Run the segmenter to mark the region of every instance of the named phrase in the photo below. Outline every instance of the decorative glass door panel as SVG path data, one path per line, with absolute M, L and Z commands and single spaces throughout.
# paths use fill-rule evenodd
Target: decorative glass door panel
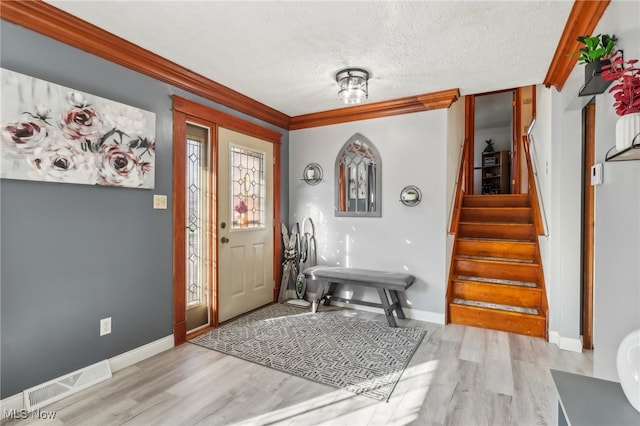
M 210 321 L 209 296 L 211 270 L 211 237 L 210 184 L 211 176 L 209 170 L 208 129 L 191 124 L 187 125 L 185 209 L 186 225 L 186 248 L 185 252 L 186 276 L 186 308 L 187 330 L 191 331 L 207 325 Z
M 232 221 L 232 229 L 251 228 L 261 228 L 265 226 L 265 214 L 264 210 L 265 200 L 264 153 L 250 150 L 236 146 L 230 146 L 230 165 L 231 179 L 230 183 L 231 205 L 233 209 L 231 213 Z

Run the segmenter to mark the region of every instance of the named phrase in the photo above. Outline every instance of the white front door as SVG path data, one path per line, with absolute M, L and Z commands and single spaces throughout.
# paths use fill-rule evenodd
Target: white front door
M 218 321 L 222 322 L 269 303 L 273 300 L 274 279 L 273 262 L 273 145 L 269 142 L 250 136 L 219 127 L 218 132 L 218 261 Z

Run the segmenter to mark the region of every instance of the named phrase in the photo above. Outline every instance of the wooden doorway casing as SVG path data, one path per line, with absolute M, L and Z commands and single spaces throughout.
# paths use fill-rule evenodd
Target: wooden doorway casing
M 280 282 L 280 258 L 281 244 L 277 224 L 281 223 L 280 207 L 281 203 L 280 190 L 280 166 L 281 134 L 269 129 L 178 96 L 173 94 L 173 261 L 173 323 L 174 345 L 182 344 L 187 340 L 186 317 L 185 255 L 186 231 L 185 233 L 186 214 L 184 193 L 186 170 L 185 166 L 186 152 L 186 123 L 191 122 L 210 128 L 211 148 L 216 152 L 218 127 L 222 127 L 267 141 L 273 144 L 274 151 L 273 196 L 273 244 L 274 288 L 273 301 L 277 300 Z M 210 327 L 218 326 L 217 273 L 217 257 L 211 261 L 213 282 L 210 296 L 211 300 Z M 213 187 L 214 193 L 212 211 L 216 211 L 215 199 L 216 183 Z M 218 229 L 218 224 L 214 223 L 211 229 Z M 211 241 L 217 241 L 214 234 Z
M 511 193 L 516 194 L 523 192 L 523 175 L 526 175 L 526 168 L 524 164 L 524 158 L 518 150 L 519 142 L 526 133 L 527 129 L 536 113 L 536 86 L 527 86 L 523 87 L 469 95 L 465 96 L 465 136 L 468 146 L 466 159 L 467 169 L 465 175 L 465 187 L 468 195 L 473 193 L 474 183 L 475 123 L 476 97 L 507 92 L 513 92 L 512 110 L 511 143 Z
M 595 123 L 596 105 L 594 99 L 583 108 L 583 168 L 582 233 L 581 243 L 582 285 L 582 327 L 583 349 L 593 349 L 593 303 L 594 281 L 594 235 L 595 213 L 595 191 L 591 183 L 591 167 L 595 162 Z

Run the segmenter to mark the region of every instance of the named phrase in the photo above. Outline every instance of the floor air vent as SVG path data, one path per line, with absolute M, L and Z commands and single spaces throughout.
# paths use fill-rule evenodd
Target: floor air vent
M 107 379 L 111 378 L 112 375 L 108 361 L 106 360 L 89 366 L 66 375 L 23 391 L 24 407 L 27 411 L 32 411 L 71 395 Z

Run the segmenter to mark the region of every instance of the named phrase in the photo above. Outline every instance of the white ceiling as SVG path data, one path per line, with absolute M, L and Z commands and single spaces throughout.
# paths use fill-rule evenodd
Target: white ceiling
M 317 1 L 58 1 L 47 2 L 78 17 L 290 116 L 340 108 L 334 76 L 337 71 L 348 66 L 364 68 L 371 73 L 368 102 L 376 102 L 455 88 L 465 95 L 541 83 L 546 74 L 573 3 L 567 0 L 541 1 L 345 1 L 339 2 Z

